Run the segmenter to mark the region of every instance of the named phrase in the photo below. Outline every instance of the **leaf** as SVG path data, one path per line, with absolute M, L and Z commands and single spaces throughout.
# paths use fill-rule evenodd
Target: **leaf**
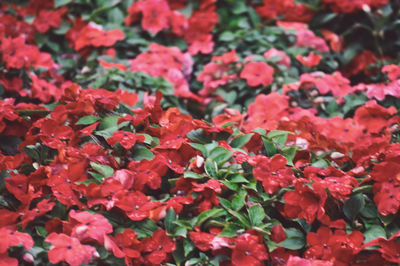
M 278 246 L 286 248 L 292 250 L 297 250 L 303 248 L 305 244 L 305 239 L 303 233 L 297 229 L 293 228 L 289 228 L 285 229 L 287 239 L 277 244 Z
M 220 166 L 229 160 L 232 156 L 232 152 L 223 147 L 217 146 L 209 151 L 208 153 L 209 155 L 207 156 L 211 159 L 212 159 Z
M 382 237 L 387 238 L 385 230 L 380 226 L 378 225 L 374 225 L 370 227 L 364 234 L 365 240 L 364 238 L 364 243 L 367 243 L 379 237 Z
M 140 161 L 144 159 L 149 160 L 151 160 L 155 157 L 154 153 L 147 148 L 145 147 L 135 147 L 132 153 L 132 156 L 133 160 L 138 161 Z
M 218 168 L 216 162 L 209 158 L 207 158 L 205 162 L 204 167 L 206 174 L 211 177 L 216 177 L 217 175 Z
M 250 221 L 253 226 L 257 226 L 257 225 L 261 224 L 262 220 L 265 218 L 265 214 L 264 209 L 260 206 L 256 204 L 251 206 L 250 205 L 249 211 L 248 209 Z
M 232 201 L 232 205 L 231 205 L 233 209 L 237 211 L 241 209 L 245 204 L 245 199 L 247 195 L 247 194 L 246 190 L 243 190 L 243 189 L 238 192 L 240 193 L 235 194 Z
M 230 142 L 230 146 L 234 148 L 241 148 L 247 144 L 250 141 L 251 137 L 255 134 L 249 133 L 251 134 L 246 134 L 238 137 L 234 139 Z
M 290 146 L 292 147 L 287 147 L 283 149 L 282 150 L 282 154 L 287 160 L 287 165 L 292 166 L 294 166 L 293 161 L 294 157 L 295 159 L 296 152 L 298 148 L 295 146 Z
M 224 32 L 219 36 L 219 40 L 222 41 L 228 42 L 232 41 L 236 38 L 235 34 L 230 31 L 226 31 Z
M 231 223 L 226 223 L 224 227 L 223 231 L 218 234 L 219 237 L 235 237 L 237 235 L 237 231 L 241 230 L 243 228 L 238 225 L 239 224 Z
M 226 209 L 227 211 L 241 222 L 246 229 L 250 229 L 251 227 L 250 223 L 247 217 L 231 209 Z
M 194 172 L 190 171 L 186 171 L 185 173 L 184 171 L 184 178 L 198 179 L 202 179 L 204 176 L 205 175 L 198 174 Z
M 231 207 L 231 202 L 223 198 L 219 197 L 217 198 L 219 198 L 219 202 L 222 207 L 226 209 L 230 209 Z
M 59 8 L 60 7 L 68 4 L 72 2 L 72 0 L 55 0 L 54 2 L 54 6 L 55 8 Z
M 249 183 L 249 181 L 242 175 L 238 173 L 236 174 L 232 177 L 231 177 L 229 181 L 233 183 Z
M 226 215 L 226 211 L 222 209 L 216 208 L 202 212 L 200 215 L 198 215 L 196 223 L 197 226 L 201 226 L 205 221 L 211 218 L 214 218 L 219 217 L 225 215 Z
M 196 143 L 188 143 L 190 146 L 197 150 L 201 152 L 204 157 L 207 157 L 208 153 L 206 148 L 205 145 L 200 144 Z
M 174 229 L 176 226 L 173 222 L 175 221 L 177 217 L 175 212 L 173 208 L 170 208 L 167 213 L 165 217 L 164 223 L 168 233 L 172 234 Z
M 263 140 L 263 144 L 265 148 L 266 151 L 266 155 L 269 157 L 271 157 L 277 153 L 277 150 L 273 142 L 270 140 L 264 137 L 262 138 Z
M 95 162 L 90 162 L 90 165 L 93 169 L 104 177 L 109 177 L 113 175 L 114 173 L 114 169 L 111 167 L 107 165 L 103 165 Z
M 37 151 L 31 148 L 27 147 L 22 147 L 22 150 L 29 156 L 36 161 L 40 161 L 40 157 Z
M 356 194 L 352 196 L 345 202 L 343 209 L 343 211 L 345 215 L 349 220 L 353 221 L 360 212 L 364 207 L 365 206 L 365 202 L 363 194 Z
M 85 117 L 81 117 L 76 123 L 76 125 L 89 125 L 94 123 L 99 120 L 100 120 L 100 117 L 96 116 L 83 116 Z
M 187 239 L 184 239 L 183 242 L 184 255 L 185 257 L 189 255 L 189 253 L 195 249 L 195 247 L 192 242 Z
M 277 130 L 274 130 L 270 131 L 267 135 L 267 137 L 271 139 L 274 138 L 291 134 L 292 136 L 293 134 L 293 133 L 289 131 Z
M 113 8 L 113 9 L 108 12 L 107 11 L 107 16 L 110 22 L 114 23 L 119 25 L 123 23 L 124 19 L 124 15 L 122 11 L 118 8 Z
M 211 137 L 205 134 L 205 133 L 203 129 L 195 129 L 197 130 L 193 130 L 187 133 L 186 136 L 187 137 L 193 141 L 203 144 L 208 143 L 211 141 Z

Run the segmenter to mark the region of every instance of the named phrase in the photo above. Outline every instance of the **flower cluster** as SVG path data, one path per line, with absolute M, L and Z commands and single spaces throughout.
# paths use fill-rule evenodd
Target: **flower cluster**
M 397 15 L 400 11 L 399 1 L 360 1 L 331 0 L 315 1 L 274 0 L 254 1 L 204 0 L 74 1 L 23 0 L 0 2 L 0 238 L 0 265 L 51 265 L 60 263 L 75 266 L 84 264 L 97 265 L 381 265 L 400 264 L 400 229 L 398 223 L 400 212 L 400 71 L 398 49 L 400 37 Z

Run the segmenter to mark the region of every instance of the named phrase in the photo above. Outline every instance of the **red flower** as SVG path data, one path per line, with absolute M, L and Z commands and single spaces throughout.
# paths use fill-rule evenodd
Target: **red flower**
M 154 34 L 155 34 L 164 29 L 169 28 L 169 20 L 171 13 L 169 6 L 166 0 L 148 0 L 139 2 L 143 17 L 142 20 L 142 29 L 149 31 Z
M 323 36 L 329 43 L 331 50 L 335 52 L 340 52 L 343 50 L 344 44 L 344 39 L 341 35 L 340 38 L 338 35 L 331 31 L 325 29 L 324 28 L 321 32 Z
M 64 234 L 51 233 L 45 240 L 45 241 L 50 243 L 54 246 L 48 252 L 49 261 L 54 264 L 64 261 L 68 263 L 72 266 L 79 266 L 83 263 L 89 264 L 92 258 L 97 252 L 95 248 L 91 246 L 87 245 L 82 245 L 78 239 L 74 237 L 70 237 Z
M 394 186 L 392 183 L 386 182 L 382 183 L 378 183 L 374 184 L 373 190 L 374 194 L 374 201 L 377 206 L 378 211 L 383 215 L 395 214 L 398 212 L 400 205 L 400 186 Z
M 189 234 L 190 238 L 193 242 L 196 247 L 200 250 L 204 252 L 209 250 L 212 249 L 212 245 L 211 243 L 215 237 L 214 235 L 208 233 L 202 232 L 190 232 Z
M 251 63 L 246 64 L 240 75 L 240 78 L 246 79 L 247 83 L 249 84 L 249 86 L 255 87 L 261 85 L 266 86 L 272 83 L 273 81 L 273 76 L 274 72 L 273 68 L 264 62 L 249 62 Z
M 16 231 L 15 230 L 8 227 L 4 227 L 0 228 L 0 254 L 6 253 L 8 248 L 14 246 L 20 245 L 22 244 L 23 245 L 25 249 L 30 249 L 32 248 L 34 243 L 30 235 L 29 234 Z
M 115 131 L 112 136 L 107 139 L 107 143 L 113 146 L 117 143 L 120 143 L 124 148 L 128 150 L 134 146 L 136 142 L 144 142 L 146 138 L 142 135 L 137 135 L 133 133 L 125 131 Z
M 124 210 L 129 218 L 134 221 L 140 221 L 144 219 L 149 217 L 151 210 L 155 208 L 157 204 L 154 202 L 150 202 L 150 198 L 141 192 L 137 192 L 132 193 L 128 194 L 121 198 L 115 205 L 116 206 L 121 209 Z
M 334 264 L 332 262 L 319 260 L 305 259 L 295 256 L 290 255 L 290 256 L 286 264 L 286 266 L 333 266 Z
M 274 48 L 271 48 L 266 52 L 262 55 L 267 59 L 280 58 L 280 60 L 275 63 L 281 65 L 288 67 L 286 68 L 289 68 L 291 63 L 290 57 L 285 54 L 285 52 L 278 50 Z
M 253 174 L 256 179 L 263 182 L 262 183 L 265 191 L 269 194 L 273 194 L 277 192 L 281 188 L 286 187 L 291 185 L 295 177 L 291 169 L 286 167 L 287 159 L 280 154 L 276 154 L 273 158 L 261 157 L 257 162 L 256 166 L 253 170 Z
M 317 54 L 314 54 L 314 52 L 312 52 L 306 57 L 302 57 L 304 56 L 298 55 L 297 54 L 296 59 L 301 62 L 304 66 L 309 67 L 317 66 L 320 62 L 322 58 L 322 56 Z
M 103 46 L 105 47 L 109 47 L 113 45 L 118 41 L 123 40 L 125 37 L 124 33 L 120 29 L 116 29 L 108 31 L 102 30 L 90 25 L 88 25 L 81 30 L 75 42 L 74 46 L 76 50 L 80 50 L 85 47 L 90 46 L 99 47 Z
M 400 251 L 399 232 L 395 234 L 390 238 L 388 239 L 381 237 L 371 241 L 364 245 L 364 248 L 377 245 L 381 247 L 378 250 L 382 255 L 383 258 L 390 262 L 397 263 L 395 264 L 400 264 L 400 255 L 399 257 Z
M 287 192 L 283 195 L 283 199 L 285 200 L 284 213 L 287 217 L 292 218 L 304 218 L 309 225 L 317 218 L 321 218 L 325 214 L 324 205 L 327 198 L 327 195 L 325 190 L 320 184 L 316 183 L 313 184 L 312 188 L 305 183 L 305 180 L 298 180 L 295 185 L 295 191 L 291 191 Z
M 305 257 L 308 258 L 312 258 L 326 260 L 330 260 L 332 257 L 332 251 L 330 246 L 328 246 L 329 241 L 331 238 L 333 234 L 331 230 L 327 227 L 321 226 L 317 231 L 316 233 L 312 232 L 308 233 L 307 236 L 307 242 L 310 246 L 310 247 L 305 253 Z
M 112 68 L 116 68 L 122 71 L 126 71 L 126 65 L 117 63 L 109 62 L 105 61 L 101 59 L 98 60 L 100 65 L 105 68 L 108 69 Z
M 382 67 L 382 71 L 383 73 L 387 73 L 388 78 L 392 81 L 396 80 L 400 78 L 400 66 L 392 64 L 390 65 L 386 65 Z
M 69 214 L 70 221 L 74 226 L 72 230 L 72 236 L 77 238 L 81 241 L 92 240 L 96 240 L 99 244 L 103 244 L 105 235 L 113 232 L 113 229 L 111 225 L 105 217 L 99 214 L 91 214 L 86 211 L 76 212 L 75 210 L 71 210 Z
M 265 247 L 259 237 L 248 233 L 246 233 L 239 236 L 235 241 L 235 246 L 233 250 L 232 257 L 232 264 L 236 266 L 250 265 L 255 266 L 260 266 L 264 265 L 264 261 L 268 259 L 268 255 Z
M 279 224 L 278 225 L 274 225 L 271 229 L 271 233 L 270 238 L 271 240 L 277 243 L 279 243 L 285 240 L 286 238 L 286 234 L 283 227 Z
M 224 64 L 230 64 L 235 62 L 239 59 L 236 54 L 236 52 L 237 51 L 233 50 L 229 52 L 227 52 L 221 56 L 214 56 L 212 57 L 212 61 L 215 61 L 220 62 Z
M 3 38 L 1 43 L 2 59 L 6 64 L 7 69 L 8 68 L 21 68 L 26 66 L 28 62 L 25 47 L 26 47 L 25 43 L 25 39 L 21 36 L 18 37 L 14 39 L 10 38 Z
M 64 125 L 60 125 L 60 123 L 53 119 L 47 118 L 45 118 L 45 119 L 37 121 L 33 126 L 41 128 L 41 133 L 39 134 L 40 138 L 44 144 L 52 148 L 57 149 L 57 148 L 65 145 L 65 143 L 61 140 L 64 140 L 72 138 L 73 134 L 73 130 L 68 126 Z
M 161 177 L 167 172 L 168 168 L 162 164 L 160 164 L 158 156 L 155 156 L 153 160 L 149 161 L 144 159 L 139 162 L 133 161 L 129 164 L 128 168 L 135 172 L 134 179 L 134 186 L 136 191 L 142 191 L 146 185 L 152 189 L 158 189 L 161 184 Z
M 288 97 L 283 96 L 276 92 L 273 92 L 267 95 L 264 94 L 258 95 L 253 103 L 249 105 L 248 116 L 247 122 L 246 129 L 250 131 L 256 128 L 261 128 L 269 130 L 275 130 L 280 120 L 285 117 L 289 115 L 288 111 L 287 111 L 289 103 L 288 102 Z
M 160 229 L 154 232 L 151 238 L 147 238 L 143 240 L 142 244 L 144 247 L 144 252 L 151 253 L 144 257 L 151 263 L 156 265 L 160 265 L 167 258 L 167 254 L 172 252 L 176 249 L 176 245 L 174 241 L 169 237 L 167 235 L 165 230 Z
M 61 18 L 64 13 L 67 10 L 63 9 L 60 9 L 55 11 L 53 10 L 41 10 L 38 15 L 35 19 L 33 23 L 33 25 L 36 29 L 38 32 L 43 33 L 47 32 L 50 28 L 56 28 L 60 27 L 61 23 Z
M 390 124 L 389 118 L 396 113 L 396 109 L 392 106 L 388 108 L 385 108 L 378 104 L 375 100 L 370 100 L 366 104 L 359 108 L 355 111 L 354 120 L 359 124 L 365 127 L 366 131 L 373 133 L 379 133 L 382 129 Z

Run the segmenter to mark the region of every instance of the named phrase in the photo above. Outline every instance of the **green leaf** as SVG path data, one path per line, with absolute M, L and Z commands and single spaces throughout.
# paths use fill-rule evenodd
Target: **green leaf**
M 100 120 L 100 117 L 96 116 L 83 116 L 85 117 L 81 117 L 76 123 L 76 125 L 89 125 L 94 123 L 99 120 Z
M 250 134 L 246 134 L 238 137 L 234 139 L 230 142 L 230 146 L 234 148 L 241 148 L 247 144 L 250 141 L 251 137 L 255 134 L 251 133 Z
M 228 42 L 232 41 L 236 38 L 235 34 L 229 31 L 227 31 L 223 32 L 219 37 L 219 40 L 222 41 Z
M 187 239 L 184 239 L 183 241 L 184 255 L 185 257 L 189 255 L 189 253 L 195 249 L 195 247 L 192 242 Z
M 239 222 L 241 222 L 246 229 L 250 229 L 251 227 L 250 223 L 247 217 L 238 212 L 235 211 L 231 209 L 226 209 L 230 214 L 239 220 Z
M 211 137 L 205 134 L 204 130 L 202 129 L 195 129 L 197 130 L 193 130 L 187 133 L 186 136 L 193 141 L 203 144 L 208 143 L 211 141 Z
M 205 178 L 204 177 L 204 175 L 202 174 L 198 174 L 194 172 L 190 171 L 186 171 L 185 173 L 184 171 L 184 178 L 199 179 Z
M 211 177 L 215 177 L 217 176 L 218 168 L 216 162 L 209 158 L 207 158 L 204 165 L 205 171 L 207 175 Z
M 172 234 L 176 226 L 173 222 L 175 221 L 177 217 L 175 212 L 173 208 L 170 208 L 167 213 L 165 217 L 164 223 L 168 233 Z
M 232 208 L 231 207 L 231 202 L 223 198 L 219 197 L 218 196 L 220 204 L 223 208 L 228 209 Z
M 269 157 L 271 157 L 277 153 L 277 149 L 273 142 L 270 140 L 264 137 L 262 138 L 263 140 L 263 144 L 265 148 L 266 152 L 266 155 Z
M 376 218 L 378 215 L 378 213 L 376 205 L 372 203 L 368 204 L 367 204 L 360 212 L 361 215 L 367 218 Z
M 247 194 L 246 190 L 243 190 L 243 189 L 238 192 L 240 193 L 235 194 L 232 201 L 232 205 L 231 205 L 233 209 L 237 211 L 241 209 L 245 204 L 245 201 Z
M 203 156 L 207 157 L 208 152 L 207 151 L 206 147 L 204 145 L 196 143 L 188 143 L 190 146 L 197 150 L 201 152 Z
M 108 20 L 111 22 L 119 25 L 123 23 L 125 17 L 122 11 L 118 8 L 114 8 L 108 12 L 107 13 Z
M 249 181 L 242 175 L 238 173 L 233 176 L 229 178 L 231 179 L 229 181 L 233 183 L 249 183 Z
M 132 159 L 136 161 L 140 161 L 144 159 L 148 160 L 152 160 L 155 156 L 154 153 L 147 148 L 145 147 L 135 147 L 132 153 Z
M 300 230 L 293 228 L 287 228 L 285 230 L 287 238 L 287 239 L 277 244 L 278 246 L 286 248 L 292 250 L 297 250 L 303 248 L 306 242 L 303 234 Z
M 249 211 L 248 209 L 250 221 L 253 226 L 257 226 L 257 225 L 261 224 L 262 220 L 265 218 L 265 214 L 264 209 L 260 206 L 256 204 L 251 206 L 250 205 Z
M 220 166 L 226 162 L 229 161 L 232 156 L 232 152 L 223 147 L 217 146 L 208 152 L 208 157 L 216 162 L 218 166 Z
M 113 175 L 114 173 L 114 169 L 111 167 L 107 165 L 103 165 L 95 162 L 90 162 L 90 165 L 93 169 L 104 177 L 109 177 Z
M 287 160 L 287 164 L 290 166 L 294 166 L 293 161 L 294 157 L 295 159 L 296 152 L 298 148 L 295 146 L 290 146 L 292 147 L 287 147 L 283 149 L 282 150 L 282 154 Z
M 267 137 L 271 139 L 274 138 L 281 136 L 285 136 L 286 134 L 286 136 L 290 134 L 293 135 L 293 133 L 289 131 L 277 130 L 274 130 L 270 131 L 267 135 Z
M 48 234 L 47 229 L 46 231 L 45 227 L 41 226 L 36 226 L 36 231 L 38 234 L 39 235 L 43 237 L 46 237 Z
M 363 194 L 356 194 L 352 196 L 345 202 L 343 209 L 343 211 L 345 215 L 349 220 L 353 221 L 364 207 L 365 206 L 365 202 Z
M 378 225 L 373 225 L 365 232 L 364 233 L 364 238 L 365 236 L 364 243 L 367 243 L 379 237 L 382 237 L 387 238 L 385 230 L 380 226 Z
M 214 208 L 203 212 L 197 217 L 196 224 L 197 226 L 201 226 L 204 222 L 211 218 L 214 218 L 226 215 L 226 211 L 222 209 L 216 208 Z
M 237 224 L 233 223 L 226 223 L 222 232 L 217 235 L 220 237 L 235 237 L 237 235 L 237 231 L 244 229 L 242 227 Z
M 246 2 L 240 1 L 236 1 L 234 2 L 234 6 L 232 12 L 232 13 L 236 15 L 244 13 L 247 11 L 247 7 L 245 3 Z
M 60 7 L 68 4 L 72 2 L 72 0 L 55 0 L 54 2 L 54 6 L 55 8 L 59 8 Z
M 36 161 L 40 161 L 40 157 L 38 152 L 35 150 L 31 148 L 27 147 L 22 147 L 22 150 L 29 156 Z

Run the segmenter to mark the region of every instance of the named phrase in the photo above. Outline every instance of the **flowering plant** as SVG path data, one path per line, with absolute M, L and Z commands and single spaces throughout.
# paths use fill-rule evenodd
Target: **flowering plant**
M 0 238 L 0 265 L 179 265 L 394 265 L 400 263 L 400 228 L 398 223 L 400 203 L 400 57 L 399 1 L 377 0 L 262 0 L 128 0 L 31 0 L 9 1 L 0 2 Z

